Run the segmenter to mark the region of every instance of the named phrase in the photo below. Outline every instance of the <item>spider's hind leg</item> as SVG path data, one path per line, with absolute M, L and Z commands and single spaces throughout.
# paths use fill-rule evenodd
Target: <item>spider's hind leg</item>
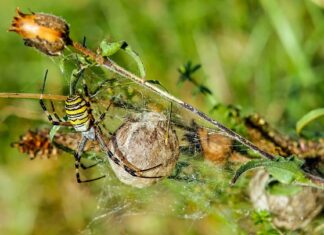
M 97 180 L 98 180 L 105 177 L 105 175 L 101 176 L 91 179 L 85 180 L 81 180 L 80 173 L 79 174 L 79 169 L 80 167 L 84 169 L 88 169 L 98 164 L 99 163 L 96 163 L 87 167 L 82 164 L 81 161 L 81 157 L 84 150 L 84 148 L 87 142 L 87 138 L 83 136 L 78 147 L 78 151 L 74 153 L 76 154 L 74 155 L 75 159 L 75 163 L 76 177 L 78 183 L 82 183 L 91 182 Z

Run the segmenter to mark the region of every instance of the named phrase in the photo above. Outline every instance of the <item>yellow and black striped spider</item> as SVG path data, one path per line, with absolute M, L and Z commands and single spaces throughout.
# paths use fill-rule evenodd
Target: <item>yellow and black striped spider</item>
M 139 169 L 123 157 L 118 158 L 109 150 L 103 137 L 101 129 L 99 125 L 104 119 L 106 113 L 111 105 L 111 102 L 104 113 L 102 113 L 97 121 L 92 114 L 91 101 L 99 90 L 103 87 L 104 82 L 97 88 L 95 93 L 90 95 L 87 85 L 83 79 L 83 88 L 84 94 L 75 93 L 75 87 L 71 88 L 74 94 L 69 95 L 65 101 L 65 109 L 67 121 L 64 121 L 56 114 L 53 102 L 50 101 L 53 115 L 49 113 L 43 100 L 43 95 L 45 88 L 46 80 L 48 71 L 46 71 L 44 78 L 40 100 L 40 104 L 43 110 L 47 115 L 48 119 L 53 125 L 68 126 L 73 127 L 75 131 L 81 133 L 82 137 L 77 149 L 74 154 L 75 160 L 76 178 L 78 183 L 90 182 L 105 177 L 105 175 L 96 178 L 85 180 L 81 180 L 80 177 L 79 168 L 87 169 L 97 165 L 97 163 L 89 166 L 84 166 L 81 162 L 81 158 L 86 144 L 88 140 L 92 141 L 97 140 L 101 148 L 113 162 L 124 169 L 128 173 L 133 176 L 143 178 L 161 178 L 161 176 L 147 176 L 143 175 L 143 172 L 151 170 L 161 166 L 162 164 L 146 169 Z M 77 79 L 79 79 L 82 73 L 82 71 Z M 76 86 L 75 82 L 74 86 Z

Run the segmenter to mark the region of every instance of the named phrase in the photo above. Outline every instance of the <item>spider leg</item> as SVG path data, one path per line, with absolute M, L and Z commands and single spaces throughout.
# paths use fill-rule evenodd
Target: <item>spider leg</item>
M 73 155 L 74 156 L 76 155 L 76 151 L 75 151 L 64 145 L 58 143 L 53 140 L 53 145 L 60 149 L 61 149 L 66 152 Z M 100 161 L 98 161 L 98 162 L 89 166 L 86 166 L 82 163 L 80 163 L 80 167 L 85 170 L 93 167 L 99 164 L 100 163 L 102 162 Z M 31 160 L 32 160 L 36 157 L 32 157 Z
M 58 121 L 54 120 L 54 119 L 50 113 L 48 111 L 46 107 L 45 103 L 43 99 L 43 95 L 45 87 L 47 75 L 48 74 L 48 70 L 46 70 L 43 83 L 41 94 L 39 101 L 41 106 L 43 110 L 47 116 L 48 120 L 54 125 L 70 126 L 72 125 L 68 122 L 63 122 L 58 116 L 55 111 L 54 105 L 52 101 L 51 102 L 52 109 L 55 117 L 56 117 Z
M 162 166 L 162 164 L 159 164 L 155 166 L 148 168 L 144 169 L 140 169 L 128 161 L 124 155 L 119 149 L 116 139 L 115 135 L 112 135 L 111 140 L 113 144 L 118 157 L 124 165 L 123 166 L 123 167 L 127 173 L 128 172 L 130 175 L 142 178 L 160 178 L 164 176 L 146 176 L 141 173 L 144 172 L 152 170 Z M 110 150 L 108 154 L 111 158 L 113 154 Z
M 171 117 L 172 113 L 172 102 L 170 103 L 170 107 L 167 123 L 167 130 L 165 136 L 165 144 L 167 145 L 169 142 L 170 126 Z
M 104 119 L 112 104 L 111 100 L 109 103 L 109 104 L 106 109 L 104 113 L 101 114 L 99 118 L 95 123 L 95 125 L 96 125 L 102 122 Z
M 83 85 L 84 93 L 86 98 L 87 106 L 90 107 L 90 101 L 93 95 L 90 94 L 89 91 L 88 87 L 84 79 L 83 81 Z M 107 112 L 108 112 L 110 108 L 113 103 L 110 100 L 109 104 L 106 109 L 105 112 L 100 115 L 99 119 L 94 122 L 95 127 L 97 125 L 104 120 L 105 117 Z M 90 108 L 89 110 L 90 114 L 92 111 Z
M 87 166 L 86 166 L 82 163 L 80 163 L 81 168 L 84 170 L 91 168 L 99 164 L 100 163 L 102 162 L 99 161 L 91 165 Z
M 90 94 L 90 98 L 93 99 L 100 91 L 106 84 L 108 84 L 112 83 L 116 81 L 117 80 L 113 78 L 111 79 L 107 79 L 99 84 L 99 86 Z
M 91 102 L 90 104 L 91 98 L 89 92 L 89 90 L 85 80 L 83 78 L 82 82 L 84 93 L 84 98 L 86 102 L 86 106 L 88 107 L 88 111 L 89 115 L 90 115 L 92 116 Z
M 54 104 L 52 100 L 50 100 L 51 108 L 52 109 L 52 113 L 57 120 L 62 123 L 63 122 L 56 112 Z
M 90 98 L 89 91 L 88 87 L 84 79 L 82 80 L 83 84 L 84 96 L 89 99 Z
M 143 172 L 149 171 L 157 168 L 161 166 L 163 164 L 159 164 L 153 167 L 152 167 L 145 169 L 139 169 L 139 168 L 135 166 L 127 160 L 118 148 L 116 140 L 114 135 L 113 134 L 111 142 L 112 141 L 114 145 L 114 148 L 117 153 L 118 158 L 109 150 L 101 135 L 101 132 L 99 127 L 97 127 L 96 130 L 96 136 L 99 143 L 106 153 L 109 158 L 116 164 L 124 168 L 125 171 L 131 175 L 136 177 L 143 178 L 161 178 L 165 176 L 147 176 L 143 175 Z
M 54 120 L 54 119 L 50 113 L 48 111 L 44 102 L 42 98 L 42 94 L 41 97 L 39 101 L 41 106 L 43 110 L 47 116 L 48 120 L 53 124 L 51 125 L 69 126 L 71 126 L 71 123 L 69 122 L 62 121 L 58 116 L 54 110 L 54 115 L 57 119 L 59 121 Z
M 161 178 L 164 176 L 146 176 L 141 173 L 144 171 L 151 170 L 156 168 L 156 167 L 143 170 L 139 171 L 136 171 L 130 168 L 128 168 L 125 164 L 124 166 L 124 170 L 131 175 L 135 177 L 142 178 L 152 179 L 157 178 Z
M 75 94 L 76 90 L 76 87 L 80 79 L 81 78 L 86 67 L 87 66 L 82 65 L 82 64 L 79 59 L 77 55 L 75 55 L 77 66 L 78 64 L 78 69 L 74 69 L 72 72 L 72 75 L 70 83 L 70 94 Z M 84 45 L 85 43 L 86 38 L 84 36 L 83 43 Z M 84 46 L 85 48 L 85 45 Z
M 78 147 L 78 149 L 74 156 L 75 158 L 75 164 L 76 178 L 78 183 L 82 183 L 91 182 L 97 180 L 98 180 L 105 177 L 105 175 L 96 178 L 85 180 L 81 180 L 79 171 L 80 165 L 83 169 L 81 161 L 81 156 L 83 152 L 85 146 L 88 140 L 87 138 L 83 136 Z M 89 166 L 91 167 L 86 167 L 86 169 L 87 169 L 94 166 L 94 165 Z

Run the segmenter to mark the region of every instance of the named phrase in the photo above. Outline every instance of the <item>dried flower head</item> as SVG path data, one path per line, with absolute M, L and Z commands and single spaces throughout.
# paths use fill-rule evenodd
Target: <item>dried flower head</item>
M 48 55 L 55 56 L 59 55 L 63 51 L 65 46 L 71 44 L 71 40 L 69 37 L 69 27 L 67 23 L 62 19 L 58 17 L 49 14 L 39 13 L 35 13 L 27 14 L 23 13 L 17 8 L 16 10 L 17 14 L 14 18 L 11 26 L 9 30 L 17 33 L 22 36 L 26 46 L 34 47 L 40 51 Z
M 55 133 L 52 143 L 49 136 L 50 131 L 47 127 L 33 131 L 29 130 L 23 135 L 21 135 L 19 141 L 13 142 L 10 146 L 17 148 L 22 153 L 29 154 L 31 161 L 37 157 L 41 158 L 45 158 L 56 157 L 64 151 L 69 153 L 73 153 L 73 149 L 76 149 L 81 139 L 81 135 L 78 133 Z M 100 147 L 96 140 L 92 142 L 88 142 L 85 147 L 85 151 L 89 151 L 100 152 Z
M 111 138 L 109 145 L 110 150 L 116 157 L 120 159 L 124 158 L 135 166 L 140 169 L 148 169 L 161 164 L 160 167 L 144 172 L 146 176 L 169 176 L 171 173 L 179 157 L 179 143 L 176 133 L 172 130 L 166 117 L 160 113 L 148 112 L 149 113 L 144 113 L 138 118 L 134 120 L 129 120 L 122 125 L 114 134 L 115 138 Z M 151 185 L 162 178 L 142 178 L 133 176 L 128 173 L 121 167 L 117 165 L 109 159 L 111 167 L 117 176 L 123 183 L 142 188 Z
M 49 129 L 40 129 L 42 130 L 31 131 L 33 130 L 28 130 L 24 135 L 20 136 L 20 137 L 19 141 L 12 143 L 12 147 L 16 147 L 21 153 L 25 153 L 28 154 L 31 160 L 37 158 L 35 157 L 46 158 L 55 157 L 58 155 L 59 151 L 51 142 L 49 136 Z

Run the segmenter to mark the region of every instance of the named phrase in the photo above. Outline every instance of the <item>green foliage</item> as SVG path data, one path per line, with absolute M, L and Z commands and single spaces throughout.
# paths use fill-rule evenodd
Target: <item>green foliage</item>
M 161 84 L 162 83 L 158 80 L 146 80 L 147 82 L 155 85 L 159 85 L 161 87 L 166 91 L 168 92 L 167 88 Z
M 100 48 L 99 52 L 102 56 L 107 57 L 111 56 L 116 53 L 120 50 L 124 50 L 136 63 L 139 71 L 139 75 L 141 78 L 145 78 L 146 75 L 144 65 L 138 54 L 128 45 L 126 41 L 112 42 L 108 42 L 107 40 L 103 40 L 100 44 L 99 48 Z
M 253 211 L 251 217 L 255 225 L 257 225 L 258 230 L 256 234 L 261 235 L 280 235 L 279 231 L 275 229 L 275 228 L 271 223 L 271 217 L 270 213 L 266 210 L 262 210 L 258 211 Z
M 272 180 L 272 182 L 269 182 L 266 189 L 268 190 L 266 191 L 273 195 L 278 195 L 291 196 L 295 194 L 296 194 L 302 190 L 302 187 L 290 184 L 283 184 L 281 183 L 276 180 Z
M 63 17 L 70 23 L 71 35 L 76 41 L 87 35 L 89 47 L 96 48 L 102 38 L 112 37 L 110 41 L 127 39 L 134 49 L 139 51 L 147 69 L 148 79 L 158 79 L 171 93 L 201 109 L 208 110 L 215 104 L 195 97 L 189 92 L 176 86 L 176 67 L 188 58 L 203 64 L 200 70 L 207 78 L 203 85 L 214 94 L 219 102 L 233 103 L 241 106 L 244 112 L 257 111 L 279 129 L 284 129 L 286 133 L 292 132 L 297 120 L 310 109 L 316 109 L 323 104 L 324 85 L 322 81 L 324 70 L 323 62 L 324 58 L 322 42 L 324 21 L 322 10 L 308 1 L 202 1 L 127 1 L 123 0 L 109 1 L 32 1 L 19 1 L 19 5 L 22 10 L 30 8 L 34 11 L 49 12 Z M 3 218 L 0 234 L 74 234 L 86 227 L 93 218 L 98 206 L 98 196 L 103 190 L 102 182 L 79 186 L 75 184 L 73 172 L 73 159 L 61 155 L 58 160 L 32 161 L 25 160 L 26 156 L 9 147 L 11 142 L 28 129 L 49 124 L 43 121 L 43 114 L 37 101 L 1 100 L 0 143 L 2 147 L 0 187 L 5 190 L 0 195 Z M 124 186 L 110 174 L 108 199 L 101 215 L 111 213 L 111 218 L 104 217 L 101 234 L 240 234 L 237 222 L 252 208 L 241 191 L 246 189 L 247 179 L 243 177 L 235 187 L 228 187 L 228 180 L 212 167 L 208 167 L 211 173 L 202 175 L 208 182 L 203 185 L 197 182 L 188 186 L 180 181 L 167 180 L 151 189 L 137 190 Z M 47 93 L 58 94 L 65 89 L 75 66 L 70 69 L 66 66 L 63 73 L 64 79 L 57 68 L 58 62 L 54 62 L 34 51 L 23 46 L 20 39 L 6 32 L 18 1 L 6 1 L 1 9 L 0 20 L 1 37 L 0 58 L 2 66 L 1 92 L 40 92 L 43 71 L 48 68 L 51 74 Z M 178 218 L 183 205 L 188 205 L 183 211 L 209 209 L 210 215 L 199 220 Z M 177 213 L 158 216 L 161 210 L 172 211 L 167 205 L 178 203 Z M 136 88 L 129 88 L 124 96 L 132 98 L 136 93 Z M 121 64 L 132 65 L 118 53 L 116 57 Z M 129 207 L 118 207 L 118 205 L 132 205 L 139 204 L 132 215 Z M 182 176 L 199 176 L 199 169 L 194 168 L 198 173 L 187 173 Z M 87 58 L 80 58 L 81 64 L 93 63 Z M 195 93 L 209 95 L 209 91 L 197 89 Z M 206 163 L 194 162 L 201 165 L 201 171 L 206 171 Z M 218 113 L 225 118 L 229 110 Z M 150 198 L 149 203 L 140 198 Z M 319 217 L 319 224 L 323 224 L 323 219 Z M 189 196 L 197 196 L 196 201 Z
M 193 82 L 191 83 L 196 83 L 192 76 L 197 70 L 201 68 L 201 65 L 199 64 L 193 65 L 191 61 L 188 62 L 179 68 L 178 69 L 178 73 L 179 71 L 180 75 L 178 83 L 182 83 L 186 81 Z
M 300 119 L 296 124 L 296 132 L 299 134 L 305 126 L 316 119 L 321 117 L 324 116 L 324 108 L 321 108 L 310 111 L 301 118 Z
M 192 83 L 195 86 L 196 90 L 194 90 L 193 94 L 212 95 L 212 94 L 211 90 L 207 87 L 199 83 L 193 78 L 193 74 L 201 68 L 201 65 L 199 64 L 193 65 L 191 61 L 189 61 L 178 69 L 178 71 L 180 74 L 178 81 L 178 84 L 181 84 L 187 81 L 188 82 Z
M 124 42 L 125 41 L 114 42 L 110 42 L 106 40 L 102 40 L 99 47 L 100 49 L 100 53 L 102 56 L 106 56 L 108 57 L 114 54 L 120 50 Z
M 243 116 L 241 114 L 241 108 L 237 106 L 233 105 L 226 105 L 219 103 L 215 105 L 214 105 L 210 111 L 209 112 L 215 119 L 220 121 L 221 122 L 226 124 L 226 126 L 235 131 L 245 136 L 247 135 L 246 125 L 245 125 Z
M 272 176 L 280 182 L 284 184 L 297 183 L 306 183 L 308 182 L 305 177 L 303 172 L 300 167 L 303 165 L 303 161 L 296 157 L 285 158 L 279 157 L 275 160 L 262 159 L 260 160 L 252 160 L 246 163 L 239 167 L 234 176 L 231 182 L 235 183 L 240 176 L 240 175 L 249 170 L 260 167 L 264 167 Z
M 50 138 L 50 141 L 53 142 L 54 137 L 57 132 L 58 132 L 61 127 L 62 126 L 57 125 L 53 125 L 51 129 L 49 134 Z

